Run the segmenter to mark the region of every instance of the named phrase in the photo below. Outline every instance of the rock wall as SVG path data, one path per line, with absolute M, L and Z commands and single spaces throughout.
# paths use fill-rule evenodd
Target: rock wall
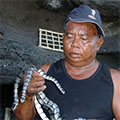
M 6 0 L 2 1 L 2 0 L 0 2 L 0 79 L 1 95 L 0 101 L 1 105 L 0 114 L 0 120 L 3 120 L 5 107 L 11 107 L 13 100 L 13 84 L 17 76 L 21 71 L 22 69 L 31 65 L 35 65 L 38 69 L 42 64 L 55 62 L 57 60 L 64 57 L 63 53 L 46 50 L 38 47 L 39 37 L 38 29 L 41 28 L 61 32 L 63 32 L 63 28 L 66 17 L 70 10 L 77 6 L 81 4 L 86 4 L 98 9 L 100 11 L 103 21 L 103 26 L 106 36 L 104 39 L 104 44 L 97 55 L 97 59 L 106 63 L 112 67 L 118 69 L 120 68 L 120 60 L 119 56 L 120 50 L 120 41 L 119 43 L 120 38 L 119 34 L 120 28 L 120 20 L 119 18 L 120 10 L 119 8 L 120 4 L 119 0 L 114 1 L 112 0 L 90 0 L 92 1 L 86 0 L 30 0 Z
M 0 30 L 0 37 L 1 35 L 0 42 L 1 40 L 0 47 L 0 52 L 1 56 L 0 63 L 1 63 L 0 68 L 1 72 L 0 74 L 0 78 L 1 84 L 6 84 L 13 83 L 16 76 L 19 73 L 23 66 L 27 65 L 32 64 L 36 65 L 38 67 L 43 64 L 51 62 L 53 62 L 58 59 L 64 56 L 63 53 L 55 52 L 43 49 L 38 47 L 38 35 L 38 29 L 40 28 L 44 28 L 50 30 L 61 32 L 63 32 L 64 20 L 65 22 L 66 17 L 69 12 L 73 7 L 73 3 L 74 3 L 74 7 L 79 5 L 80 4 L 86 4 L 90 5 L 95 8 L 99 9 L 103 18 L 103 26 L 106 36 L 104 39 L 104 44 L 101 49 L 100 48 L 99 54 L 106 54 L 111 53 L 118 54 L 120 50 L 119 49 L 120 46 L 119 41 L 119 31 L 120 29 L 118 25 L 119 21 L 119 14 L 118 16 L 119 10 L 115 12 L 114 11 L 119 8 L 117 2 L 108 2 L 107 0 L 104 2 L 96 2 L 95 0 L 91 2 L 86 1 L 82 2 L 81 0 L 77 1 L 68 0 L 67 2 L 50 0 L 47 3 L 47 0 L 43 1 L 21 1 L 17 0 L 15 1 L 9 0 L 11 1 L 8 0 L 0 2 L 0 13 L 1 17 L 0 22 L 1 27 Z

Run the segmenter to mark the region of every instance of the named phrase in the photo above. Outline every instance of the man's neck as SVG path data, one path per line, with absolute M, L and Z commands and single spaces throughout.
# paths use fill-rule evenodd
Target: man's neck
M 99 65 L 99 62 L 96 60 L 95 60 L 90 63 L 90 64 L 78 67 L 80 66 L 77 67 L 72 65 L 70 65 L 66 60 L 65 63 L 65 67 L 68 73 L 72 78 L 77 79 L 84 79 L 90 77 L 93 73 L 94 75 L 94 73 L 97 69 Z

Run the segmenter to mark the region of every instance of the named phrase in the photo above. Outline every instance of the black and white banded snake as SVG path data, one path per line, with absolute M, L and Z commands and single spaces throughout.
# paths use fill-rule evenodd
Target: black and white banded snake
M 58 105 L 52 101 L 45 95 L 43 91 L 42 91 L 38 93 L 35 97 L 34 101 L 36 109 L 38 113 L 42 120 L 49 120 L 49 119 L 44 112 L 42 106 L 47 110 L 48 110 L 48 111 L 50 115 L 50 120 L 63 120 L 61 116 L 60 115 L 60 111 Z M 23 86 L 22 93 L 20 100 L 20 101 L 22 104 L 25 100 L 27 88 L 32 76 L 33 71 L 37 71 L 37 69 L 35 68 L 30 68 L 27 70 L 27 74 L 26 79 Z M 14 85 L 14 101 L 12 109 L 14 111 L 17 107 L 19 102 L 18 97 L 18 91 L 19 83 L 21 79 L 18 77 L 16 80 L 15 84 Z M 44 71 L 41 69 L 38 70 L 38 71 L 43 78 L 47 80 L 49 80 L 53 82 L 54 82 L 57 87 L 61 92 L 63 94 L 65 94 L 65 92 L 61 86 L 55 78 L 51 77 L 46 75 Z
M 42 91 L 37 94 L 36 95 L 34 99 L 35 106 L 38 113 L 42 120 L 67 120 L 61 117 L 59 108 L 57 104 L 52 101 L 47 97 L 43 91 Z M 22 104 L 25 100 L 27 88 L 32 76 L 32 74 L 35 70 L 36 72 L 37 70 L 35 67 L 30 67 L 32 68 L 28 68 L 27 73 L 26 79 L 24 83 L 22 91 L 22 95 L 20 99 L 20 101 Z M 43 70 L 41 69 L 39 69 L 38 71 L 43 78 L 47 80 L 49 80 L 53 82 L 63 95 L 64 93 L 65 95 L 65 92 L 63 88 L 61 86 L 56 79 L 50 76 L 47 76 Z M 19 84 L 21 79 L 18 76 L 14 85 L 14 102 L 12 108 L 13 112 L 16 109 L 19 103 L 18 96 L 18 90 Z M 48 118 L 46 114 L 44 112 L 43 108 L 44 108 L 48 111 L 50 118 Z M 76 120 L 85 120 L 87 119 L 79 118 L 77 119 L 73 119 Z

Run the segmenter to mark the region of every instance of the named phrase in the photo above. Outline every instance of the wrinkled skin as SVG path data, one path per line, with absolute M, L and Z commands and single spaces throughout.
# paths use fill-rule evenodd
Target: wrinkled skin
M 80 67 L 90 64 L 94 59 L 96 55 L 97 49 L 98 51 L 103 41 L 101 38 L 98 38 L 98 34 L 96 28 L 93 24 L 89 23 L 81 23 L 81 24 L 79 23 L 69 22 L 66 28 L 66 29 L 65 33 L 63 37 L 64 37 L 64 53 L 66 57 L 66 61 L 75 66 L 80 66 Z
M 96 27 L 91 23 L 77 23 L 70 21 L 67 24 L 65 32 L 63 36 L 64 42 L 63 41 L 64 48 L 65 62 L 65 66 L 68 73 L 72 78 L 79 79 L 79 80 L 82 79 L 90 77 L 96 70 L 98 68 L 99 62 L 95 59 L 97 51 L 98 51 L 103 43 L 103 39 L 98 37 L 99 36 Z M 36 114 L 36 110 L 34 104 L 34 97 L 38 92 L 43 91 L 46 89 L 45 84 L 44 86 L 44 81 L 43 77 L 40 76 L 38 72 L 34 72 L 32 75 L 32 77 L 27 89 L 27 93 L 25 102 L 21 104 L 22 103 L 20 103 L 15 111 L 14 110 L 15 118 L 17 120 L 33 120 Z M 113 110 L 116 120 L 120 120 L 120 74 L 117 70 L 111 69 L 110 68 L 111 75 L 113 82 L 114 87 L 113 104 Z M 43 69 L 46 74 L 50 66 L 50 64 L 46 64 L 42 66 L 39 68 Z M 25 75 L 24 78 L 24 82 L 26 78 L 26 76 Z
M 99 49 L 101 46 L 103 42 L 103 39 L 99 38 L 98 32 L 95 26 L 91 23 L 77 23 L 70 21 L 67 24 L 65 32 L 63 36 L 64 40 L 64 54 L 66 59 L 65 60 L 65 64 L 67 71 L 73 78 L 78 79 L 86 78 L 90 76 L 94 73 L 97 68 L 99 64 L 98 61 L 95 60 L 96 54 Z

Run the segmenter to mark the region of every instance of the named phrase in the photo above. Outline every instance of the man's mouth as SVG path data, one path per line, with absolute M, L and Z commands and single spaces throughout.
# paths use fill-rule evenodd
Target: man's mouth
M 79 57 L 81 55 L 77 53 L 70 53 L 70 56 L 74 58 Z

